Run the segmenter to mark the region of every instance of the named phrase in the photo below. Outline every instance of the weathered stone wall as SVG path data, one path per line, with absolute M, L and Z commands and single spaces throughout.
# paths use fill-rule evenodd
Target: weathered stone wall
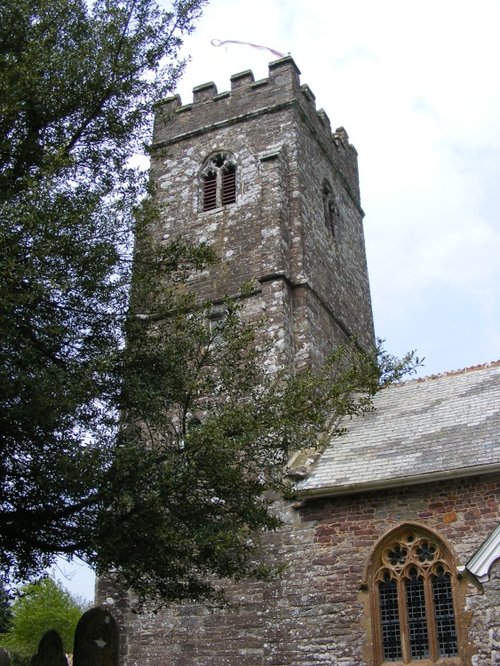
M 356 155 L 343 129 L 332 133 L 326 114 L 316 111 L 312 92 L 300 83 L 297 69 L 290 57 L 271 64 L 268 79 L 255 83 L 250 71 L 232 77 L 230 92 L 219 94 L 212 83 L 194 89 L 194 103 L 183 106 L 177 96 L 157 108 L 152 171 L 163 213 L 157 236 L 165 240 L 180 235 L 213 244 L 222 262 L 190 281 L 199 298 L 215 300 L 238 293 L 243 282 L 257 280 L 254 296 L 245 300 L 245 315 L 252 320 L 267 315 L 267 335 L 275 344 L 268 361 L 269 368 L 321 359 L 332 347 L 354 333 L 365 347 L 373 346 L 373 327 L 363 237 Z M 235 608 L 213 613 L 197 605 L 180 605 L 158 615 L 129 613 L 126 599 L 119 599 L 109 579 L 100 581 L 98 599 L 116 615 L 122 631 L 121 662 L 125 666 L 364 666 L 372 665 L 370 607 L 365 568 L 375 545 L 386 532 L 408 521 L 435 530 L 449 545 L 459 564 L 465 564 L 499 520 L 499 481 L 491 477 L 465 479 L 307 502 L 300 508 L 289 505 L 281 508 L 285 524 L 281 530 L 262 539 L 269 560 L 288 564 L 281 578 L 271 583 L 250 581 L 226 585 Z M 467 586 L 462 617 L 470 626 L 471 647 L 464 644 L 465 664 L 483 666 L 495 663 L 498 646 L 495 583 L 484 596 L 464 580 L 459 586 Z M 236 203 L 202 213 L 200 171 L 204 160 L 212 153 L 230 151 L 238 166 Z M 339 210 L 333 235 L 324 217 L 323 182 L 328 181 Z
M 489 580 L 484 583 L 482 593 L 478 592 L 468 600 L 468 607 L 471 613 L 470 639 L 477 647 L 477 651 L 472 660 L 473 666 L 497 666 L 500 662 L 500 560 L 496 560 L 490 571 Z
M 457 566 L 464 565 L 496 525 L 500 517 L 500 480 L 490 476 L 422 485 L 355 496 L 344 496 L 305 503 L 301 508 L 282 508 L 286 523 L 281 531 L 265 536 L 265 547 L 271 560 L 286 562 L 287 568 L 279 580 L 271 583 L 249 582 L 228 586 L 236 606 L 231 610 L 211 612 L 196 605 L 181 605 L 157 616 L 130 616 L 125 622 L 127 634 L 123 650 L 127 656 L 123 663 L 130 666 L 307 666 L 326 664 L 333 666 L 370 666 L 372 662 L 369 591 L 366 587 L 365 571 L 375 545 L 390 530 L 408 522 L 434 530 L 448 545 L 455 556 Z M 465 658 L 461 663 L 479 666 L 495 666 L 498 653 L 499 568 L 497 564 L 483 594 L 464 580 L 459 583 L 466 588 L 464 607 L 459 609 L 462 624 L 469 627 L 468 645 L 466 632 L 460 636 Z
M 316 111 L 313 94 L 306 86 L 300 86 L 299 73 L 291 57 L 271 64 L 268 79 L 255 82 L 250 71 L 232 77 L 230 92 L 219 94 L 212 83 L 194 89 L 194 103 L 182 106 L 178 96 L 167 100 L 157 108 L 153 149 L 152 179 L 158 186 L 158 197 L 163 213 L 157 236 L 165 240 L 180 235 L 211 244 L 221 260 L 219 265 L 192 279 L 191 285 L 201 299 L 219 300 L 228 294 L 235 296 L 246 281 L 256 280 L 263 290 L 255 295 L 259 305 L 249 307 L 275 319 L 268 333 L 284 340 L 282 362 L 293 364 L 321 358 L 336 345 L 354 334 L 366 348 L 373 346 L 374 336 L 360 206 L 356 153 L 343 130 L 332 134 L 326 113 Z M 202 212 L 200 170 L 205 159 L 212 154 L 225 151 L 234 155 L 237 171 L 237 195 L 235 204 Z M 334 237 L 325 220 L 322 190 L 324 181 L 330 182 L 339 211 L 339 223 Z

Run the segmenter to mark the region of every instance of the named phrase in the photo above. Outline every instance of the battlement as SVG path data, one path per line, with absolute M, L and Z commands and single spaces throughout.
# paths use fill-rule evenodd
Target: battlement
M 193 90 L 193 102 L 183 105 L 180 95 L 174 95 L 157 104 L 156 111 L 154 147 L 164 145 L 260 115 L 277 112 L 294 107 L 299 113 L 320 141 L 331 145 L 334 149 L 349 153 L 353 158 L 357 154 L 353 146 L 349 143 L 348 136 L 343 128 L 339 128 L 333 132 L 329 118 L 323 109 L 316 110 L 315 96 L 308 86 L 300 83 L 300 72 L 291 55 L 269 63 L 269 74 L 268 78 L 255 81 L 252 70 L 246 70 L 232 75 L 230 79 L 231 86 L 230 90 L 219 93 L 215 82 L 209 82 L 196 86 Z

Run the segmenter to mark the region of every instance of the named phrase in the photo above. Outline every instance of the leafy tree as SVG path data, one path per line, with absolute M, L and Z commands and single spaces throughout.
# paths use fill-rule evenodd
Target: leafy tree
M 4 585 L 0 584 L 0 634 L 4 633 L 9 630 L 11 623 L 12 618 L 11 601 L 10 596 Z
M 116 416 L 112 408 L 119 389 L 118 373 L 128 295 L 133 208 L 144 189 L 144 178 L 128 165 L 149 134 L 152 104 L 172 90 L 184 66 L 178 55 L 183 35 L 190 32 L 205 0 L 175 0 L 167 11 L 151 0 L 7 0 L 0 4 L 0 424 L 2 450 L 0 472 L 0 568 L 19 580 L 39 573 L 52 561 L 55 553 L 87 555 L 95 549 L 89 541 L 113 453 Z
M 270 377 L 262 367 L 265 344 L 254 329 L 242 323 L 239 306 L 228 300 L 226 318 L 215 333 L 206 327 L 206 309 L 182 286 L 188 274 L 215 260 L 207 246 L 191 247 L 178 240 L 166 246 L 156 243 L 151 231 L 159 217 L 153 199 L 139 200 L 146 190 L 143 178 L 128 165 L 148 133 L 151 104 L 171 90 L 183 69 L 177 51 L 204 4 L 203 0 L 176 0 L 169 11 L 162 11 L 154 0 L 4 0 L 0 8 L 0 391 L 1 466 L 0 471 L 0 565 L 3 572 L 19 580 L 36 575 L 52 562 L 56 554 L 77 555 L 101 572 L 113 570 L 118 581 L 135 589 L 141 600 L 155 595 L 160 603 L 187 598 L 218 600 L 221 596 L 208 581 L 215 576 L 269 575 L 270 571 L 259 556 L 255 534 L 280 524 L 270 505 L 273 496 L 290 490 L 282 471 L 290 450 L 316 443 L 326 418 L 362 412 L 380 387 L 412 363 L 361 352 L 354 343 L 336 351 L 322 370 Z M 132 233 L 136 236 L 132 301 L 129 305 Z
M 380 350 L 366 353 L 354 341 L 335 350 L 322 368 L 306 368 L 293 376 L 285 371 L 270 376 L 263 362 L 270 347 L 263 334 L 265 320 L 255 327 L 244 324 L 242 300 L 225 302 L 225 315 L 214 330 L 206 326 L 211 304 L 197 304 L 193 295 L 180 288 L 190 268 L 181 264 L 185 248 L 179 243 L 161 249 L 152 239 L 151 224 L 156 218 L 150 202 L 137 231 L 135 283 L 127 328 L 127 347 L 123 369 L 122 407 L 126 426 L 119 431 L 114 469 L 121 492 L 113 495 L 99 525 L 102 534 L 99 566 L 110 565 L 116 579 L 139 594 L 139 601 L 159 596 L 162 603 L 190 597 L 223 603 L 225 594 L 213 582 L 213 576 L 237 578 L 245 576 L 268 577 L 274 571 L 258 548 L 258 533 L 278 528 L 281 522 L 272 507 L 277 495 L 291 496 L 293 488 L 283 469 L 293 450 L 320 445 L 327 417 L 331 422 L 330 436 L 343 434 L 338 417 L 359 414 L 372 408 L 371 397 L 385 385 L 408 371 L 416 360 L 411 353 L 401 362 Z M 123 534 L 132 535 L 139 547 L 135 549 Z M 251 293 L 252 284 L 243 289 Z
M 8 632 L 0 636 L 0 644 L 8 650 L 22 658 L 30 657 L 37 652 L 39 642 L 44 634 L 54 628 L 60 635 L 66 652 L 72 652 L 74 634 L 78 621 L 85 609 L 57 582 L 49 578 L 45 578 L 38 582 L 29 584 L 22 587 L 12 605 L 12 626 Z

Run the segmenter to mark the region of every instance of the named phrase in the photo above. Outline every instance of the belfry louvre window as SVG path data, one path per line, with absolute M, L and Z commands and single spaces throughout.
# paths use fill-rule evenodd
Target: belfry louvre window
M 219 153 L 210 157 L 205 163 L 201 174 L 202 182 L 202 210 L 207 211 L 231 204 L 236 202 L 236 166 L 234 161 L 230 155 L 226 153 Z
M 390 539 L 384 541 L 375 554 L 372 563 L 372 582 L 371 586 L 375 658 L 375 664 L 390 662 L 402 664 L 412 664 L 422 660 L 443 663 L 459 654 L 453 594 L 454 586 L 454 570 L 451 556 L 446 547 L 434 536 L 418 529 L 406 529 Z

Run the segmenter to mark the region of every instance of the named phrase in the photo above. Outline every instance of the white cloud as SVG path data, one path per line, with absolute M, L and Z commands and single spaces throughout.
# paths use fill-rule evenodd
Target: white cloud
M 498 300 L 500 232 L 500 87 L 498 81 L 500 4 L 497 0 L 421 0 L 418 4 L 402 0 L 331 0 L 327 3 L 321 0 L 212 0 L 187 47 L 194 56 L 181 90 L 185 102 L 189 101 L 192 86 L 214 79 L 220 90 L 228 89 L 231 74 L 251 68 L 257 78 L 266 77 L 271 54 L 243 46 L 214 47 L 209 44 L 212 38 L 242 40 L 291 53 L 302 72 L 302 81 L 310 86 L 335 127 L 344 125 L 359 153 L 362 201 L 366 214 L 366 235 L 377 330 L 401 349 L 425 346 L 433 352 L 427 369 L 434 371 L 469 364 L 472 348 L 480 355 L 475 362 L 497 358 L 500 309 Z
M 366 234 L 377 332 L 387 338 L 390 351 L 401 354 L 414 347 L 427 358 L 425 373 L 467 366 L 500 358 L 500 190 L 500 87 L 498 83 L 500 4 L 497 0 L 421 0 L 417 3 L 401 0 L 211 0 L 194 34 L 186 41 L 186 51 L 193 57 L 179 90 L 185 103 L 191 101 L 191 87 L 214 79 L 220 91 L 229 89 L 231 74 L 250 68 L 257 79 L 266 77 L 272 54 L 245 46 L 213 47 L 211 39 L 237 40 L 261 44 L 292 55 L 317 98 L 318 107 L 324 107 L 334 126 L 344 125 L 359 153 L 363 204 L 366 214 Z M 92 578 L 87 569 L 78 573 L 81 589 L 63 576 L 63 584 L 91 597 Z

